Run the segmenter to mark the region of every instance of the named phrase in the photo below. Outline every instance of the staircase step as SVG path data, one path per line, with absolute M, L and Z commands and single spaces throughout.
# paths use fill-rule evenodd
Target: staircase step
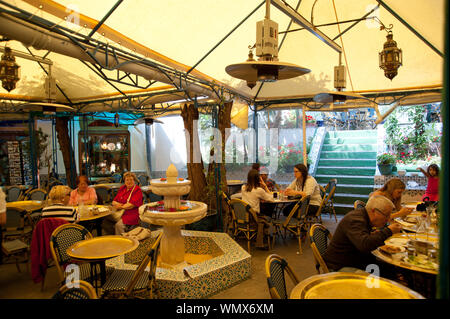
M 375 168 L 376 166 L 376 159 L 324 159 L 320 158 L 318 165 L 320 167 L 324 167 L 326 166 L 331 167 L 335 166 L 346 167 L 366 167 Z
M 356 194 L 363 195 L 369 195 L 372 191 L 373 193 L 374 189 L 373 185 L 369 185 L 351 184 L 340 184 L 338 180 L 338 183 L 336 187 L 336 191 L 340 193 Z M 325 188 L 326 184 L 327 183 L 319 183 Z
M 378 133 L 377 130 L 344 130 L 340 131 L 328 131 L 326 136 L 328 137 L 328 136 L 332 138 L 341 137 L 361 136 L 373 137 L 377 137 Z
M 316 174 L 335 175 L 349 175 L 370 176 L 374 176 L 376 171 L 376 167 L 350 167 L 352 168 L 347 167 L 327 166 L 318 166 L 316 172 Z
M 323 143 L 324 145 L 329 144 L 377 144 L 377 139 L 372 137 L 367 137 L 361 136 L 359 137 L 344 137 L 330 138 L 326 137 Z
M 350 152 L 340 151 L 322 151 L 320 154 L 320 159 L 372 159 L 376 159 L 377 153 L 378 152 L 362 151 L 354 151 Z
M 314 177 L 319 184 L 326 183 L 324 184 L 328 183 L 331 179 L 337 179 L 337 183 L 339 186 L 344 185 L 354 185 L 356 184 L 369 186 L 369 185 L 373 187 L 374 183 L 374 177 L 372 176 L 365 176 L 355 175 L 351 176 L 345 175 L 340 175 L 320 174 L 316 174 Z
M 353 204 L 346 204 L 334 203 L 334 205 L 335 211 L 337 215 L 344 215 L 348 213 L 349 212 L 354 209 L 354 208 Z
M 360 200 L 366 202 L 367 202 L 369 196 L 368 195 L 352 194 L 340 193 L 336 193 L 334 199 L 334 203 L 349 204 L 353 204 L 356 200 Z
M 359 151 L 376 152 L 377 150 L 377 145 L 375 144 L 323 144 L 322 149 L 322 151 Z

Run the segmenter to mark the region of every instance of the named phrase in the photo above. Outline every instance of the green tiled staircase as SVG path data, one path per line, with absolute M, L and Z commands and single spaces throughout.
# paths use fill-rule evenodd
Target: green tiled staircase
M 374 177 L 376 170 L 377 140 L 377 130 L 351 130 L 347 131 L 331 131 L 326 134 L 320 155 L 315 177 L 319 184 L 325 186 L 330 179 L 337 178 L 337 187 L 334 201 L 336 213 L 344 214 L 351 210 L 355 200 L 360 200 L 367 201 L 369 194 L 373 191 L 374 181 Z

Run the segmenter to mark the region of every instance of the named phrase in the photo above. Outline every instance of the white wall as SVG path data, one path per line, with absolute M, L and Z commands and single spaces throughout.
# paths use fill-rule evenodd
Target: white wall
M 186 170 L 187 157 L 185 133 L 183 120 L 181 116 L 171 116 L 162 118 L 163 124 L 156 123 L 151 126 L 151 145 L 152 167 L 152 171 L 165 171 L 172 162 L 178 170 Z

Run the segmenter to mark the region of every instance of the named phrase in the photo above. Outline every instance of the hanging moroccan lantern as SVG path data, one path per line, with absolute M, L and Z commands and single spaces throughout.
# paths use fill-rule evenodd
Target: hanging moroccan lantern
M 20 66 L 15 62 L 15 58 L 12 53 L 12 51 L 9 47 L 5 47 L 5 51 L 1 58 L 0 65 L 0 79 L 2 82 L 2 87 L 6 89 L 9 92 L 16 87 L 16 83 L 20 78 Z
M 393 36 L 392 31 L 388 31 L 387 37 L 387 41 L 385 42 L 383 47 L 383 51 L 379 52 L 379 62 L 380 68 L 384 70 L 385 76 L 391 80 L 397 75 L 398 68 L 402 65 L 402 50 L 397 47 L 397 43 L 393 40 Z

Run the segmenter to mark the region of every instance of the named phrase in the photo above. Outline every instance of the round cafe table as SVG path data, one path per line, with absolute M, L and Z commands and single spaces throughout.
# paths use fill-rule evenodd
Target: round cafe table
M 95 265 L 100 264 L 100 271 L 101 285 L 103 286 L 106 280 L 106 270 L 105 261 L 108 259 L 123 255 L 132 251 L 138 247 L 139 243 L 136 239 L 126 237 L 118 235 L 110 235 L 106 236 L 102 236 L 84 240 L 75 243 L 67 249 L 67 255 L 76 260 L 91 262 L 91 270 L 96 269 Z M 91 271 L 91 282 L 93 282 L 93 277 Z
M 241 188 L 244 183 L 244 181 L 240 180 L 227 180 L 227 184 L 228 192 L 230 195 L 239 192 Z
M 83 226 L 89 224 L 94 224 L 97 232 L 97 236 L 102 236 L 102 219 L 107 216 L 111 214 L 111 209 L 109 206 L 101 205 L 86 205 L 87 211 L 86 213 L 79 216 L 79 223 L 83 225 Z M 94 208 L 97 208 L 98 212 L 99 213 L 94 213 Z M 78 210 L 78 206 L 76 206 L 77 208 Z
M 125 184 L 121 183 L 99 183 L 101 184 L 96 184 L 92 185 L 93 188 L 102 187 L 108 187 L 112 189 L 118 189 Z
M 436 247 L 438 245 L 439 239 L 436 234 L 417 234 L 412 233 L 408 234 L 396 234 L 385 241 L 385 244 L 390 245 L 399 246 L 402 252 L 393 254 L 389 253 L 380 247 L 373 251 L 372 254 L 379 260 L 396 268 L 404 277 L 409 286 L 420 293 L 427 298 L 435 298 L 436 286 L 436 276 L 438 275 L 439 265 L 431 262 L 424 262 L 418 263 L 417 261 L 413 263 L 406 255 L 405 249 L 407 241 L 410 239 L 423 241 L 431 243 Z
M 32 200 L 29 200 L 25 201 L 20 201 L 8 202 L 6 203 L 6 207 L 13 207 L 23 209 L 29 213 L 30 213 L 36 210 L 42 209 L 45 205 L 45 201 Z
M 291 292 L 290 299 L 425 299 L 422 295 L 396 282 L 380 277 L 376 277 L 367 273 L 368 274 L 338 272 L 333 272 L 325 274 L 315 275 L 304 280 L 295 286 Z

